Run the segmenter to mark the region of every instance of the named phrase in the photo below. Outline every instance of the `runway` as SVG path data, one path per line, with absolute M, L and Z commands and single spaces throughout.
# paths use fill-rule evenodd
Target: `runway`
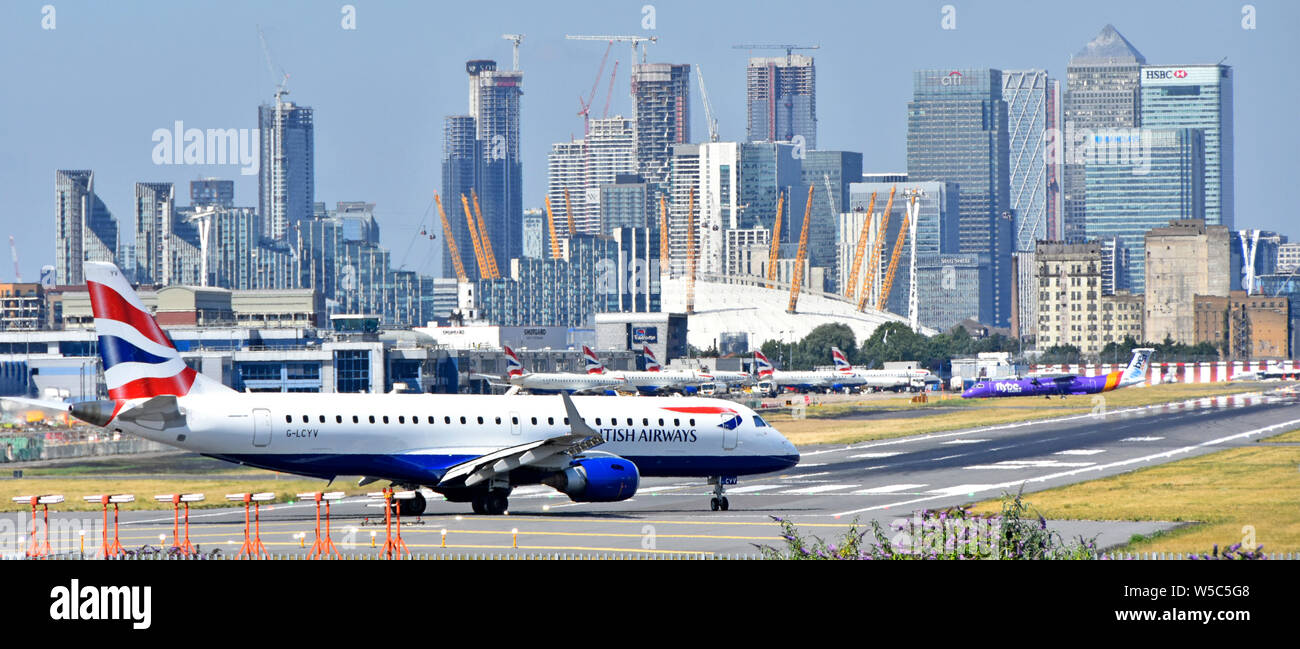
M 404 519 L 403 536 L 412 553 L 499 554 L 752 555 L 756 545 L 776 546 L 780 539 L 771 515 L 789 518 L 808 534 L 835 538 L 852 520 L 889 522 L 910 516 L 913 511 L 988 499 L 1023 488 L 1026 493 L 1093 479 L 1229 448 L 1253 445 L 1257 439 L 1300 428 L 1300 400 L 1286 392 L 1201 399 L 1178 403 L 846 445 L 803 448 L 801 464 L 785 473 L 744 478 L 728 490 L 730 512 L 709 512 L 710 486 L 701 479 L 644 479 L 634 499 L 615 503 L 574 503 L 546 487 L 520 487 L 511 496 L 508 516 L 472 515 L 468 504 L 430 500 L 427 514 L 415 521 Z M 382 509 L 361 499 L 350 499 L 333 506 L 332 538 L 341 553 L 374 553 L 384 542 Z M 281 504 L 262 508 L 262 539 L 271 553 L 304 553 L 314 539 L 314 511 L 309 504 Z M 190 538 L 204 549 L 235 553 L 243 539 L 243 509 L 212 509 L 192 512 Z M 172 513 L 150 511 L 122 513 L 123 546 L 152 545 L 171 545 Z M 1131 535 L 1170 527 L 1157 523 L 1051 522 L 1066 537 L 1101 534 L 1102 545 L 1122 543 Z M 51 519 L 74 518 L 98 525 L 98 514 L 51 514 Z M 86 545 L 92 553 L 100 543 L 97 526 Z M 1 520 L 17 521 L 25 516 L 7 512 Z M 76 540 L 66 539 L 63 550 L 76 550 Z

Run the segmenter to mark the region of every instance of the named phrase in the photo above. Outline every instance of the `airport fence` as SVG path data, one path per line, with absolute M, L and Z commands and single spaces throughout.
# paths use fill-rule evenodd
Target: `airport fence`
M 515 552 L 481 553 L 448 552 L 444 553 L 417 553 L 403 556 L 401 560 L 486 560 L 530 561 L 539 560 L 634 560 L 679 561 L 763 560 L 763 555 L 740 553 L 715 554 L 703 553 L 641 553 L 637 552 L 591 553 L 572 552 L 556 553 Z M 163 552 L 149 552 L 114 558 L 115 561 L 159 561 L 246 560 L 233 554 L 205 553 L 189 556 Z M 1143 553 L 1108 553 L 1100 555 L 1099 560 L 1195 560 L 1214 559 L 1203 554 L 1191 553 L 1147 552 Z M 383 553 L 353 553 L 329 561 L 370 561 L 388 559 Z M 71 553 L 51 555 L 40 560 L 95 560 L 100 558 L 90 554 Z M 309 560 L 308 555 L 299 553 L 280 553 L 259 560 L 292 561 Z M 1287 561 L 1300 560 L 1300 552 L 1278 553 L 1262 554 L 1261 559 Z M 30 558 L 20 554 L 0 556 L 0 560 L 22 560 Z

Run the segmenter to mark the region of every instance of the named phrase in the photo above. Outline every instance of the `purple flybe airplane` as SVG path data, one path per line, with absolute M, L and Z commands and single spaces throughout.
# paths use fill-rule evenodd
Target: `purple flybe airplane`
M 1045 396 L 1049 398 L 1053 396 L 1096 394 L 1143 383 L 1153 348 L 1138 348 L 1133 350 L 1133 355 L 1127 367 L 1122 371 L 1116 371 L 1097 376 L 1080 376 L 1072 374 L 1041 375 L 1018 379 L 988 380 L 978 382 L 961 395 L 966 398 Z

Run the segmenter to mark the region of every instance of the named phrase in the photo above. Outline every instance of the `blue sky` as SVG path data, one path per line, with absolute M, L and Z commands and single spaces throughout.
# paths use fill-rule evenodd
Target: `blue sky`
M 7 1 L 0 8 L 0 202 L 0 236 L 15 235 L 26 279 L 54 258 L 53 179 L 58 168 L 93 168 L 98 191 L 118 219 L 126 241 L 132 237 L 134 182 L 175 182 L 188 205 L 188 181 L 205 176 L 235 178 L 237 205 L 257 205 L 256 176 L 240 176 L 236 166 L 159 166 L 152 163 L 152 132 L 180 120 L 195 128 L 254 128 L 257 104 L 270 98 L 274 84 L 256 32 L 261 24 L 277 65 L 290 73 L 290 99 L 315 108 L 316 196 L 318 201 L 361 200 L 376 202 L 385 245 L 393 250 L 394 265 L 437 274 L 436 243 L 412 235 L 438 221 L 430 210 L 433 191 L 439 189 L 442 118 L 468 110 L 464 60 L 493 57 L 508 68 L 511 46 L 500 34 L 525 33 L 520 62 L 526 76 L 522 126 L 526 207 L 541 204 L 549 143 L 581 136 L 578 97 L 590 91 L 605 44 L 564 40 L 565 33 L 655 35 L 650 60 L 702 64 L 723 139 L 744 139 L 744 70 L 747 52 L 730 47 L 742 41 L 817 43 L 819 137 L 820 148 L 862 151 L 868 171 L 905 171 L 905 112 L 913 69 L 935 67 L 1045 68 L 1063 80 L 1068 58 L 1111 22 L 1154 64 L 1227 62 L 1235 68 L 1237 226 L 1278 230 L 1297 239 L 1300 225 L 1291 196 L 1298 170 L 1300 85 L 1296 81 L 1300 2 L 1253 0 L 1256 30 L 1242 29 L 1243 2 L 1214 0 L 1029 2 L 982 0 L 866 2 L 788 1 L 410 2 L 359 0 L 348 2 L 111 2 Z M 621 61 L 610 113 L 630 114 L 628 47 L 615 44 L 597 95 L 597 112 L 603 105 L 613 59 Z M 692 88 L 692 138 L 707 138 L 702 104 Z M 956 30 L 940 29 L 944 5 L 955 7 Z M 355 6 L 356 30 L 342 29 L 344 4 Z M 55 30 L 41 28 L 45 5 L 54 7 Z M 654 30 L 643 29 L 643 5 L 654 6 Z

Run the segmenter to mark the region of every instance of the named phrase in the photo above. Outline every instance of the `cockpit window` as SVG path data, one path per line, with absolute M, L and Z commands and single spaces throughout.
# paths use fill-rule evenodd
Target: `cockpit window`
M 757 415 L 754 415 L 753 418 L 755 427 L 764 427 L 768 426 L 767 422 Z

